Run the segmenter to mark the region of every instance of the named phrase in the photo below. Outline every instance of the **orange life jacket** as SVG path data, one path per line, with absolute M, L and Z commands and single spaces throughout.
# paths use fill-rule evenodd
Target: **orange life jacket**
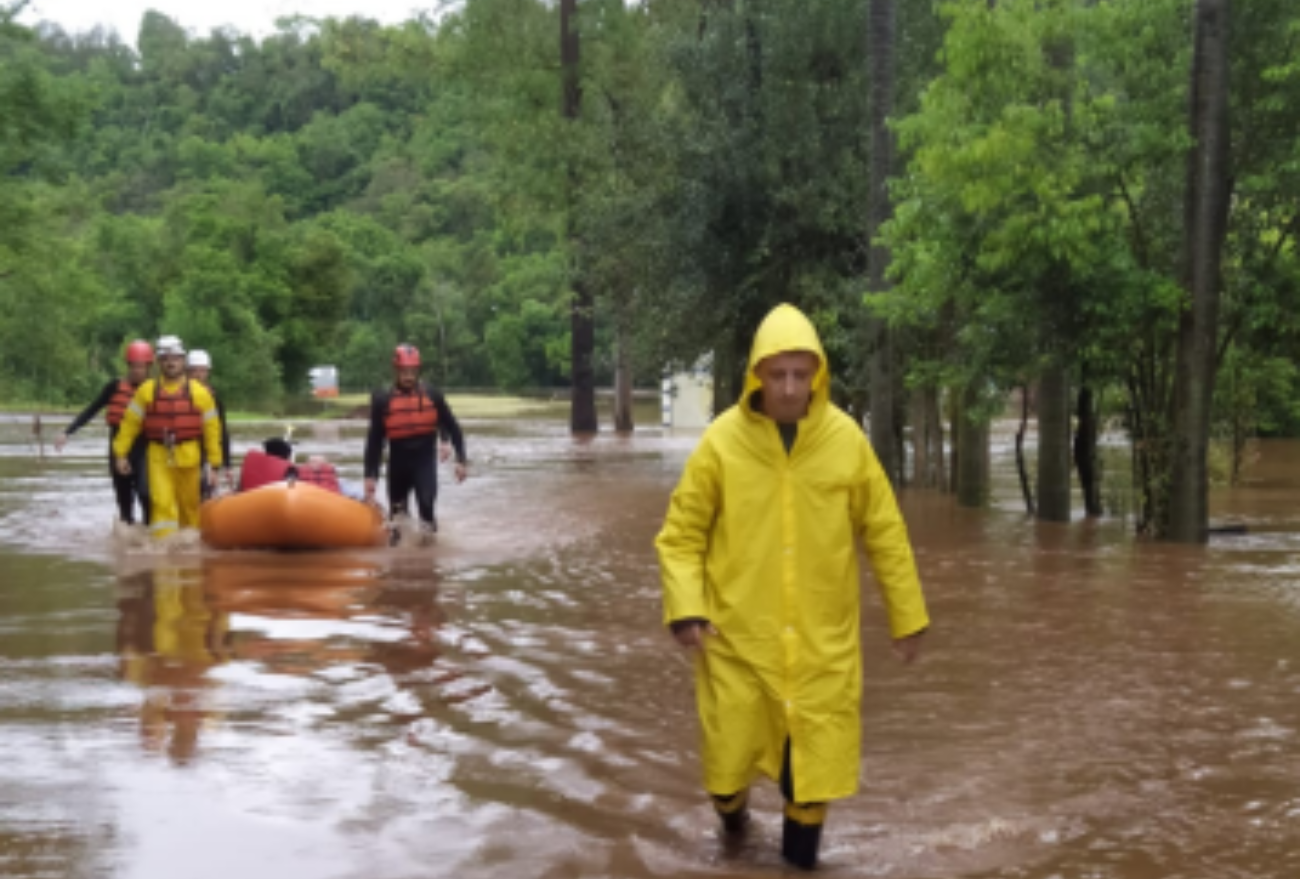
M 132 385 L 124 379 L 119 379 L 116 389 L 107 407 L 106 416 L 106 423 L 111 427 L 119 426 L 129 405 L 134 397 L 137 387 Z
M 387 410 L 384 421 L 387 438 L 391 441 L 436 434 L 437 430 L 438 418 L 436 406 L 421 385 L 409 393 L 401 392 L 395 388 L 389 396 Z
M 336 468 L 333 464 L 327 463 L 296 465 L 297 477 L 300 482 L 312 484 L 335 493 L 340 493 L 340 487 Z
M 153 399 L 146 411 L 144 419 L 144 433 L 151 442 L 166 443 L 169 433 L 174 443 L 200 440 L 203 434 L 203 414 L 194 404 L 190 392 L 189 381 L 185 380 L 174 394 L 166 392 L 160 381 L 155 384 Z

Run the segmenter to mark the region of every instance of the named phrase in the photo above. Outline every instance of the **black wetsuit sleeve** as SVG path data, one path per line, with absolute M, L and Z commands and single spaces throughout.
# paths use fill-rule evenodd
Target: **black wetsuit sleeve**
M 222 440 L 221 438 L 223 461 L 223 467 L 229 469 L 234 465 L 231 457 L 230 434 L 227 425 L 226 411 L 223 403 L 214 393 L 213 396 L 221 427 Z
M 464 439 L 461 428 L 445 399 L 441 393 L 434 393 L 433 399 L 438 415 L 439 433 L 445 431 L 445 435 L 449 437 L 455 451 L 457 462 L 464 464 L 467 460 Z
M 384 421 L 387 408 L 388 396 L 387 392 L 377 391 L 372 394 L 370 421 L 364 456 L 364 477 L 368 479 L 378 479 L 386 436 Z
M 86 424 L 110 403 L 117 389 L 118 379 L 113 379 L 108 382 L 98 397 L 87 406 L 71 423 L 63 432 L 69 437 Z

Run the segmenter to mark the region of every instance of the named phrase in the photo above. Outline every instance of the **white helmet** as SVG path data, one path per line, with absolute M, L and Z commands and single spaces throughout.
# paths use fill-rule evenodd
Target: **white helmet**
M 187 366 L 190 368 L 212 368 L 211 359 L 207 351 L 202 350 L 196 349 L 189 352 L 187 358 Z
M 186 353 L 183 343 L 179 337 L 172 335 L 165 335 L 160 337 L 156 346 L 156 352 L 157 356 L 182 355 Z

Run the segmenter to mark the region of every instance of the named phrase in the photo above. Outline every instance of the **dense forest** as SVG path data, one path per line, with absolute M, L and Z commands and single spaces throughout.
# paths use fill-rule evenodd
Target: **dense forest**
M 1102 512 L 1096 440 L 1109 424 L 1131 437 L 1139 528 L 1186 539 L 1203 537 L 1206 441 L 1224 444 L 1237 474 L 1250 436 L 1300 434 L 1300 8 L 1291 0 L 647 0 L 469 0 L 393 27 L 365 20 L 287 19 L 261 41 L 225 29 L 196 35 L 160 13 L 146 13 L 135 36 L 18 24 L 25 1 L 0 0 L 0 401 L 76 403 L 114 371 L 125 340 L 170 332 L 212 352 L 222 390 L 235 406 L 269 406 L 304 391 L 310 365 L 336 363 L 348 390 L 383 382 L 392 345 L 408 340 L 425 350 L 431 379 L 449 387 L 575 387 L 574 429 L 596 426 L 584 404 L 594 384 L 655 384 L 666 366 L 712 354 L 719 400 L 731 399 L 756 321 L 778 301 L 792 301 L 813 316 L 829 348 L 838 401 L 870 421 L 872 439 L 893 478 L 956 489 L 965 503 L 981 502 L 988 424 L 1016 389 L 1033 390 L 1039 429 L 1036 486 L 1025 480 L 1027 504 L 1045 518 L 1069 518 L 1069 473 L 1077 469 L 1089 514 Z

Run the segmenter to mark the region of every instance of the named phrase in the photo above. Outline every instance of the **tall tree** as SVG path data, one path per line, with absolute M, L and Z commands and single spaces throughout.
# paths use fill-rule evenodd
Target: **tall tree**
M 985 506 L 989 500 L 990 480 L 990 464 L 989 421 L 986 415 L 981 414 L 981 402 L 979 389 L 973 385 L 966 388 L 956 406 L 953 420 L 954 442 L 956 461 L 953 470 L 958 502 L 962 507 L 977 508 Z
M 871 139 L 869 205 L 869 275 L 871 292 L 882 293 L 889 290 L 888 272 L 890 253 L 887 245 L 879 239 L 879 231 L 893 214 L 888 185 L 892 170 L 893 136 L 889 123 L 894 104 L 896 0 L 871 0 L 869 14 L 869 47 L 871 87 Z M 868 320 L 871 356 L 869 368 L 870 403 L 870 438 L 886 474 L 895 486 L 901 485 L 903 467 L 900 431 L 897 421 L 895 355 L 891 330 L 883 317 Z
M 1040 520 L 1062 522 L 1069 521 L 1071 508 L 1070 485 L 1070 396 L 1068 371 L 1061 362 L 1053 362 L 1043 373 L 1039 381 L 1037 400 L 1038 412 L 1039 450 L 1037 472 L 1037 516 Z
M 572 391 L 570 422 L 571 433 L 590 434 L 599 430 L 595 399 L 595 387 L 593 365 L 594 341 L 594 299 L 583 274 L 581 241 L 575 233 L 578 189 L 581 184 L 574 159 L 570 158 L 567 179 L 569 197 L 567 224 L 570 255 L 572 298 L 570 307 Z M 581 57 L 580 36 L 577 24 L 577 0 L 560 0 L 560 49 L 563 90 L 562 101 L 562 116 L 575 126 L 581 115 L 582 95 L 580 61 Z
M 1060 259 L 1052 259 L 1040 283 L 1045 300 L 1040 310 L 1040 343 L 1044 356 L 1038 395 L 1039 452 L 1037 474 L 1037 517 L 1045 521 L 1068 522 L 1071 512 L 1070 447 L 1070 368 L 1074 347 L 1068 315 L 1073 309 L 1075 290 L 1071 289 L 1069 272 Z M 1073 106 L 1073 71 L 1074 47 L 1069 31 L 1052 33 L 1044 40 L 1049 72 L 1047 92 L 1055 94 L 1061 106 L 1064 137 L 1072 138 Z
M 1189 126 L 1192 142 L 1188 157 L 1187 192 L 1185 211 L 1184 279 L 1189 301 L 1180 316 L 1173 404 L 1174 444 L 1171 472 L 1168 539 L 1179 542 L 1204 542 L 1208 535 L 1208 487 L 1207 460 L 1211 407 L 1215 379 L 1222 259 L 1230 200 L 1228 102 L 1229 65 L 1228 38 L 1230 0 L 1197 0 L 1189 109 Z

